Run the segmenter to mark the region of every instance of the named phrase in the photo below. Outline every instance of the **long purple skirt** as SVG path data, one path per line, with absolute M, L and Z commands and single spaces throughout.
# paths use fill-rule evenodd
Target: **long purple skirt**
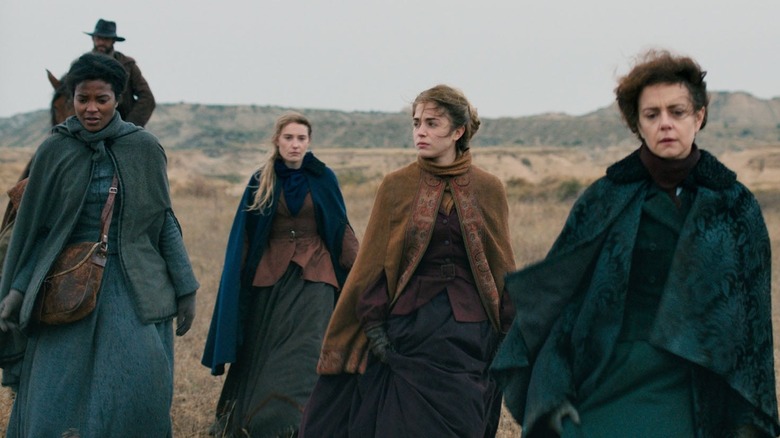
M 362 375 L 350 374 L 320 376 L 305 411 L 298 438 L 350 437 L 355 438 L 411 437 L 416 436 L 430 438 L 441 437 L 478 438 L 495 436 L 501 409 L 501 394 L 488 374 L 488 366 L 497 345 L 497 336 L 488 321 L 473 323 L 456 322 L 453 317 L 449 300 L 445 291 L 412 314 L 392 317 L 387 320 L 387 331 L 396 352 L 388 352 L 387 363 L 378 362 L 371 354 L 366 372 Z

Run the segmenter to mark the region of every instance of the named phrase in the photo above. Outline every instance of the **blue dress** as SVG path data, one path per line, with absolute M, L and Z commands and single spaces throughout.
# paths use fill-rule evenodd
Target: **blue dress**
M 112 224 L 109 234 L 109 253 L 96 309 L 84 319 L 69 324 L 54 326 L 37 325 L 31 326 L 27 349 L 21 365 L 19 385 L 7 431 L 7 437 L 49 437 L 70 436 L 93 437 L 125 437 L 129 436 L 164 437 L 172 435 L 170 413 L 173 391 L 173 333 L 171 320 L 145 325 L 138 317 L 131 293 L 132 289 L 124 275 L 117 249 L 117 217 L 122 202 L 118 195 Z M 97 241 L 100 225 L 100 216 L 113 177 L 114 167 L 111 160 L 106 159 L 97 163 L 77 225 L 68 242 Z M 160 240 L 160 249 L 170 266 L 190 266 L 175 219 L 169 212 Z M 193 277 L 194 284 L 176 284 L 177 290 L 194 290 L 198 287 Z

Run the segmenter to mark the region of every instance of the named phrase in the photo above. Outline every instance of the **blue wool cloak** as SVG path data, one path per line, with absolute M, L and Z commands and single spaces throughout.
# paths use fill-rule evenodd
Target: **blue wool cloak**
M 243 342 L 242 312 L 247 294 L 251 292 L 253 278 L 268 241 L 272 221 L 275 215 L 283 184 L 276 182 L 272 204 L 262 214 L 256 210 L 248 211 L 258 187 L 261 174 L 258 170 L 251 177 L 237 209 L 228 242 L 219 290 L 201 363 L 210 368 L 213 375 L 223 375 L 225 364 L 234 362 Z M 309 153 L 311 158 L 304 160 L 303 170 L 309 186 L 314 206 L 318 232 L 329 252 L 339 286 L 343 285 L 347 272 L 339 262 L 344 234 L 348 223 L 346 208 L 335 174 L 322 162 Z M 248 243 L 244 260 L 244 242 Z

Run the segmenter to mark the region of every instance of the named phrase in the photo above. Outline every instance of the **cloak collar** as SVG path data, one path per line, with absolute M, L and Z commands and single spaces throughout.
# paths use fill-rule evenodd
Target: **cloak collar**
M 54 127 L 52 131 L 80 141 L 93 150 L 92 161 L 100 161 L 106 157 L 105 144 L 106 141 L 112 142 L 118 138 L 140 130 L 141 128 L 137 126 L 123 121 L 116 110 L 109 124 L 99 131 L 95 132 L 88 131 L 82 124 L 76 116 L 71 116 L 62 123 Z
M 701 156 L 698 162 L 683 182 L 683 186 L 693 186 L 700 185 L 715 190 L 722 190 L 728 188 L 736 182 L 736 174 L 721 163 L 711 154 L 705 150 L 699 149 Z M 631 154 L 609 167 L 606 173 L 607 178 L 614 182 L 623 184 L 637 182 L 651 178 L 650 173 L 640 159 L 640 147 Z

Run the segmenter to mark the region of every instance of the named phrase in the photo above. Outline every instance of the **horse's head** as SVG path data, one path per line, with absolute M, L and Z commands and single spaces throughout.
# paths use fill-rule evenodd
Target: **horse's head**
M 46 70 L 49 81 L 54 89 L 54 93 L 52 98 L 50 110 L 52 127 L 62 122 L 70 116 L 75 114 L 73 103 L 71 97 L 67 91 L 63 78 L 58 79 L 48 70 Z

